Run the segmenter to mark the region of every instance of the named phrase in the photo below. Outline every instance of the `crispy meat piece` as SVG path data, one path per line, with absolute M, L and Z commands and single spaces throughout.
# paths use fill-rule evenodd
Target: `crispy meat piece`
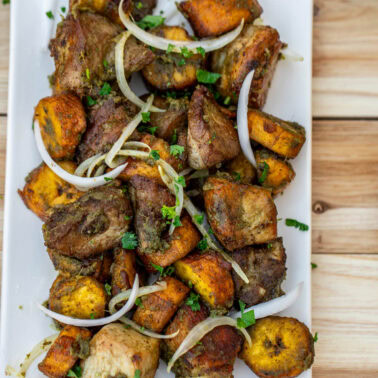
M 225 170 L 237 181 L 244 184 L 251 184 L 254 182 L 257 175 L 256 169 L 254 167 L 248 160 L 242 152 L 236 157 L 225 165 Z
M 76 157 L 79 163 L 98 153 L 104 153 L 109 151 L 111 147 L 117 140 L 126 126 L 135 116 L 138 112 L 138 108 L 127 100 L 120 101 L 116 98 L 110 97 L 103 102 L 91 108 L 89 114 L 89 123 L 87 131 L 83 136 L 81 144 L 79 145 Z M 134 140 L 139 138 L 138 132 L 134 132 L 130 138 Z
M 188 377 L 225 378 L 231 378 L 235 360 L 242 346 L 243 339 L 234 328 L 227 326 L 221 326 L 216 328 L 203 337 L 200 344 L 194 347 L 176 361 L 172 369 L 177 377 L 183 378 Z M 175 338 L 164 340 L 162 347 L 163 357 L 168 361 L 192 328 L 199 323 L 207 318 L 209 314 L 204 305 L 201 305 L 200 311 L 193 311 L 188 305 L 183 305 L 179 310 L 172 322 L 166 330 L 166 334 L 170 334 L 179 330 L 181 331 Z
M 132 329 L 127 329 L 122 325 L 118 323 L 112 323 L 103 327 L 92 339 L 90 343 L 90 356 L 83 362 L 83 366 L 82 378 L 107 377 L 137 377 L 136 371 L 139 370 L 141 378 L 153 378 L 159 365 L 159 340 L 157 339 L 145 336 Z
M 277 62 L 282 44 L 277 30 L 268 26 L 256 26 L 252 24 L 246 26 L 238 37 L 228 45 L 221 49 L 214 52 L 211 58 L 211 65 L 212 71 L 220 73 L 222 76 L 217 82 L 217 88 L 224 97 L 229 96 L 236 103 L 243 82 L 248 73 L 255 68 L 255 72 L 249 96 L 249 105 L 254 108 L 262 108 L 265 103 L 267 95 Z
M 178 8 L 189 21 L 197 36 L 202 38 L 221 35 L 235 28 L 241 23 L 242 19 L 246 22 L 252 22 L 262 14 L 262 9 L 257 0 L 187 0 L 179 4 Z
M 115 79 L 114 59 L 115 61 L 114 50 L 117 36 L 122 32 L 122 28 L 105 17 L 99 14 L 88 12 L 78 12 L 76 17 L 70 13 L 58 26 L 56 37 L 50 41 L 50 50 L 55 62 L 55 88 L 57 92 L 72 91 L 81 96 L 88 94 L 98 93 L 98 89 L 104 81 L 109 81 Z M 154 58 L 153 52 L 131 36 L 125 44 L 125 70 L 127 74 L 140 70 L 143 66 L 151 62 Z
M 70 204 L 55 208 L 43 227 L 43 233 L 46 246 L 57 251 L 63 255 L 80 259 L 94 257 L 107 250 L 117 247 L 120 242 L 123 235 L 128 229 L 131 221 L 124 216 L 131 217 L 132 211 L 129 199 L 123 192 L 119 180 L 107 185 L 92 189 L 75 202 Z
M 237 250 L 233 252 L 233 257 L 240 266 L 249 279 L 249 284 L 245 283 L 235 272 L 232 272 L 236 290 L 236 297 L 245 303 L 250 306 L 273 299 L 282 295 L 281 284 L 285 277 L 286 270 L 285 265 L 286 259 L 286 255 L 282 240 L 282 238 L 279 238 L 269 244 L 250 246 Z
M 233 123 L 222 111 L 209 90 L 204 86 L 199 86 L 192 95 L 188 115 L 188 141 L 189 165 L 195 169 L 203 169 L 212 167 L 226 160 L 232 159 L 238 155 L 240 151 L 238 136 Z
M 114 296 L 123 291 L 131 288 L 134 282 L 135 277 L 136 273 L 136 257 L 134 251 L 130 250 L 126 250 L 121 248 L 116 248 L 114 251 L 114 262 L 111 268 L 112 282 L 112 295 Z
M 209 222 L 214 233 L 227 250 L 232 250 L 253 244 L 260 244 L 268 242 L 277 237 L 277 211 L 269 191 L 260 187 L 232 182 L 228 177 L 209 177 L 203 188 L 204 194 L 205 207 Z

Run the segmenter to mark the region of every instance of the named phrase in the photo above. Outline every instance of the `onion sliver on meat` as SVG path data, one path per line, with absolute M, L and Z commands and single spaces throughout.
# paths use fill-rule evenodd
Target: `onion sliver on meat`
M 180 41 L 172 40 L 156 36 L 142 29 L 130 19 L 129 15 L 126 15 L 123 9 L 124 0 L 122 0 L 119 5 L 119 15 L 122 22 L 128 31 L 132 34 L 139 40 L 148 45 L 158 49 L 166 51 L 170 46 L 173 52 L 181 53 L 180 49 L 185 47 L 192 52 L 197 52 L 197 48 L 202 48 L 207 52 L 217 50 L 225 46 L 234 40 L 242 31 L 244 24 L 244 18 L 239 26 L 230 32 L 223 35 L 217 38 L 190 42 L 188 41 Z
M 54 319 L 62 323 L 75 326 L 82 327 L 91 327 L 102 326 L 116 321 L 125 314 L 133 308 L 136 299 L 138 295 L 139 287 L 139 277 L 136 273 L 133 286 L 131 290 L 129 298 L 125 305 L 118 311 L 114 313 L 108 317 L 96 319 L 79 319 L 63 315 L 52 311 L 46 308 L 40 304 L 38 306 L 45 314 Z

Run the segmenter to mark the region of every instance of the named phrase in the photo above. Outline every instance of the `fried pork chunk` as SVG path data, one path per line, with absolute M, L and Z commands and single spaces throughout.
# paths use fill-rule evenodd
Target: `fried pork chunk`
M 196 377 L 207 378 L 229 378 L 233 377 L 232 373 L 235 360 L 241 348 L 243 339 L 234 328 L 227 326 L 221 326 L 214 329 L 203 337 L 198 345 L 194 347 L 176 361 L 172 369 L 174 371 L 176 378 Z M 179 310 L 172 322 L 165 331 L 167 335 L 180 330 L 179 334 L 174 338 L 165 340 L 162 346 L 163 357 L 168 361 L 193 327 L 208 317 L 209 313 L 205 306 L 202 305 L 198 311 L 193 311 L 188 305 L 183 305 Z
M 239 264 L 249 280 L 248 284 L 243 281 L 234 271 L 232 273 L 236 289 L 236 297 L 241 300 L 249 306 L 253 305 L 273 299 L 283 294 L 281 288 L 281 284 L 285 277 L 286 267 L 285 269 L 286 255 L 283 245 L 282 238 L 279 238 L 268 244 L 244 247 L 233 252 L 233 259 Z
M 238 155 L 240 151 L 240 147 L 237 132 L 232 121 L 225 115 L 221 108 L 216 102 L 210 91 L 204 86 L 199 86 L 192 95 L 188 115 L 188 153 L 189 165 L 193 168 L 198 170 L 212 167 L 226 160 L 232 159 Z
M 248 73 L 255 68 L 255 72 L 249 96 L 249 106 L 260 109 L 265 103 L 268 91 L 278 59 L 282 45 L 277 30 L 267 26 L 256 26 L 251 24 L 244 27 L 242 32 L 233 42 L 221 49 L 214 52 L 211 59 L 211 67 L 213 71 L 222 74 L 221 78 L 217 82 L 217 88 L 224 97 L 229 96 L 235 103 L 243 82 Z
M 122 32 L 122 28 L 102 15 L 89 12 L 78 12 L 76 16 L 69 14 L 58 26 L 56 37 L 50 43 L 50 50 L 55 62 L 55 70 L 54 84 L 56 92 L 71 91 L 81 96 L 85 94 L 97 94 L 104 81 L 109 81 L 115 79 L 115 70 L 114 66 L 116 37 Z M 131 36 L 126 42 L 125 49 L 124 65 L 126 76 L 142 68 L 154 59 L 153 52 Z
M 196 228 L 192 223 L 188 215 L 184 214 L 181 218 L 182 227 L 177 227 L 170 237 L 168 233 L 168 219 L 164 219 L 162 211 L 163 207 L 171 207 L 175 206 L 175 197 L 171 194 L 167 188 L 146 177 L 136 175 L 130 178 L 130 194 L 135 214 L 134 219 L 134 224 L 138 237 L 138 243 L 137 253 L 145 264 L 147 269 L 154 270 L 151 264 L 159 265 L 165 268 L 186 255 L 193 250 L 200 240 L 199 234 Z
M 43 233 L 46 246 L 66 256 L 82 259 L 93 257 L 107 250 L 117 247 L 120 242 L 123 235 L 129 228 L 132 211 L 130 202 L 127 196 L 122 191 L 120 182 L 116 181 L 115 182 L 98 188 L 92 189 L 75 202 L 70 204 L 55 208 L 43 227 Z
M 214 233 L 227 250 L 233 250 L 253 244 L 260 244 L 268 242 L 277 237 L 277 211 L 269 191 L 260 187 L 232 182 L 228 176 L 223 177 L 209 177 L 203 188 L 204 194 L 205 207 L 209 222 Z
M 112 295 L 114 296 L 123 291 L 131 288 L 134 282 L 135 277 L 137 272 L 136 269 L 136 256 L 133 250 L 127 250 L 120 248 L 116 248 L 113 253 L 114 255 L 114 262 L 111 268 L 112 284 Z
M 237 27 L 244 18 L 244 22 L 252 22 L 261 15 L 262 9 L 257 0 L 188 0 L 178 4 L 178 9 L 187 17 L 197 36 L 202 38 L 220 35 Z
M 159 365 L 159 340 L 145 336 L 131 329 L 127 329 L 122 325 L 118 323 L 112 323 L 105 326 L 94 336 L 90 342 L 90 352 L 89 357 L 82 363 L 82 378 L 107 377 L 136 377 L 139 369 L 140 377 L 147 378 L 153 378 Z
M 119 101 L 119 98 L 109 96 L 108 98 L 96 105 L 90 108 L 89 115 L 89 121 L 87 130 L 83 136 L 82 140 L 78 148 L 76 156 L 77 160 L 81 162 L 98 153 L 104 153 L 109 151 L 111 147 L 117 140 L 126 126 L 135 116 L 139 110 L 135 105 L 126 100 Z M 129 139 L 138 139 L 138 133 L 135 131 Z

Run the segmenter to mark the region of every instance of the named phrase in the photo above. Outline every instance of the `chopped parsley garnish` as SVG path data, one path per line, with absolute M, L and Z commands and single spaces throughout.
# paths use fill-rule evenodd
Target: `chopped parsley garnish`
M 46 15 L 49 19 L 54 19 L 54 15 L 53 15 L 52 11 L 48 11 L 47 10 Z
M 124 218 L 125 220 L 129 220 L 132 218 L 129 216 L 125 215 Z
M 165 20 L 165 18 L 161 16 L 153 15 L 146 15 L 141 21 L 137 22 L 137 24 L 141 29 L 154 28 L 159 26 L 163 24 Z
M 10 0 L 2 0 L 2 3 L 3 5 L 10 4 Z
M 86 77 L 89 81 L 90 79 L 90 72 L 89 68 L 86 68 L 85 74 L 86 72 Z
M 144 307 L 142 302 L 141 298 L 137 298 L 135 301 L 135 305 L 142 308 Z
M 195 223 L 202 224 L 204 220 L 204 216 L 203 214 L 199 215 L 201 214 L 195 214 L 194 216 L 194 220 L 197 222 Z
M 150 263 L 152 267 L 160 273 L 161 277 L 170 276 L 174 273 L 175 269 L 175 267 L 173 266 L 169 266 L 165 268 L 164 268 L 158 265 L 151 263 Z
M 253 310 L 250 311 L 246 313 L 244 312 L 246 305 L 243 301 L 239 300 L 239 304 L 241 312 L 241 318 L 237 318 L 237 324 L 239 328 L 246 328 L 254 324 L 255 324 L 255 315 Z
M 138 368 L 135 372 L 134 377 L 135 378 L 141 378 L 141 372 Z
M 79 366 L 74 366 L 73 368 L 68 371 L 67 376 L 68 377 L 81 378 L 82 376 L 82 368 Z
M 161 209 L 162 216 L 167 219 L 172 220 L 175 218 L 176 214 L 175 210 L 175 206 L 169 207 L 164 205 Z
M 204 238 L 198 243 L 197 248 L 201 250 L 202 250 L 202 251 L 207 249 L 208 247 L 208 242 L 206 238 Z
M 151 150 L 150 154 L 149 154 L 152 159 L 156 161 L 160 159 L 160 155 L 158 151 L 156 150 Z
M 285 224 L 290 227 L 294 227 L 300 230 L 301 231 L 307 231 L 309 230 L 309 226 L 305 224 L 293 219 L 288 219 L 288 217 L 285 221 Z
M 164 268 L 160 266 L 153 263 L 150 263 L 151 266 L 161 274 L 163 273 L 164 269 Z
M 134 233 L 128 232 L 127 232 L 123 235 L 122 240 L 122 246 L 124 249 L 128 249 L 130 250 L 134 249 L 138 246 L 138 242 L 137 237 Z
M 170 146 L 170 153 L 172 156 L 176 156 L 176 157 L 180 155 L 184 152 L 185 148 L 182 146 L 175 144 Z
M 176 215 L 173 221 L 173 225 L 176 227 L 181 227 L 182 225 L 180 218 L 178 215 Z
M 143 3 L 142 2 L 138 2 L 136 5 L 137 9 L 142 9 L 143 7 Z
M 231 97 L 229 96 L 228 96 L 224 99 L 223 103 L 226 105 L 229 105 L 231 101 Z
M 111 292 L 112 286 L 110 284 L 106 283 L 105 284 L 104 286 L 105 290 L 109 296 L 111 296 Z
M 271 249 L 273 245 L 271 244 L 273 243 L 269 243 L 267 246 L 268 249 Z
M 175 144 L 177 142 L 178 138 L 177 133 L 177 129 L 174 129 L 173 136 L 172 134 L 171 140 L 171 144 Z
M 196 293 L 191 292 L 189 297 L 187 299 L 185 303 L 189 306 L 191 307 L 192 311 L 199 311 L 201 307 L 200 308 L 199 297 L 200 297 L 199 294 L 194 294 Z
M 65 13 L 66 11 L 66 7 L 62 7 L 60 8 L 62 13 Z
M 177 62 L 179 63 L 177 63 L 179 67 L 184 66 L 186 64 L 186 60 L 183 58 L 179 61 Z
M 150 117 L 151 113 L 149 112 L 142 112 L 142 122 L 146 123 L 149 122 L 150 122 Z
M 197 79 L 199 83 L 210 84 L 214 84 L 221 76 L 221 75 L 217 73 L 213 73 L 205 70 L 199 69 L 196 73 Z
M 103 61 L 103 65 L 105 69 L 108 69 L 109 65 L 108 61 L 105 59 Z
M 111 90 L 111 85 L 110 87 L 109 83 L 105 82 L 102 87 L 99 93 L 102 96 L 106 96 L 110 94 L 112 89 Z
M 90 313 L 90 319 L 95 319 L 95 314 L 94 313 Z
M 112 181 L 115 179 L 108 177 L 104 177 L 104 180 L 107 182 Z
M 269 171 L 269 165 L 265 162 L 264 161 L 262 168 L 263 166 L 263 170 L 259 178 L 259 183 L 264 183 L 268 175 Z
M 318 340 L 318 332 L 315 332 L 315 336 L 314 334 L 313 339 L 313 340 L 315 344 Z
M 318 267 L 319 266 L 315 263 L 312 263 L 311 261 L 311 265 L 312 269 L 314 269 Z
M 241 180 L 241 176 L 240 173 L 239 173 L 235 171 L 233 172 L 232 173 L 232 174 L 234 178 L 235 181 L 239 181 Z
M 201 54 L 204 59 L 206 52 L 204 48 L 200 47 L 199 47 L 195 50 L 200 54 Z
M 193 52 L 187 49 L 189 48 L 186 47 L 182 47 L 180 50 L 182 55 L 183 55 L 184 58 L 189 58 L 193 56 Z
M 186 182 L 184 177 L 183 176 L 179 176 L 176 180 L 175 178 L 175 182 L 180 185 L 184 188 L 186 187 Z
M 167 54 L 171 53 L 174 49 L 174 45 L 170 44 L 168 44 L 168 47 L 166 51 Z
M 153 135 L 156 133 L 157 129 L 157 127 L 150 126 L 144 125 L 142 125 L 138 127 L 138 131 L 143 132 L 147 132 Z
M 87 102 L 88 106 L 93 106 L 98 103 L 97 102 L 97 101 L 90 96 L 87 96 Z
M 190 281 L 188 281 L 188 285 L 190 289 L 191 288 L 193 287 L 193 283 Z

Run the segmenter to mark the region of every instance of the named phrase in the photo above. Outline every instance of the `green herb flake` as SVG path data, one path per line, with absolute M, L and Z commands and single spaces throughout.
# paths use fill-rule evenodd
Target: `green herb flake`
M 138 368 L 136 371 L 135 369 L 134 378 L 141 378 L 141 372 Z
M 128 232 L 127 232 L 123 235 L 122 240 L 122 247 L 125 249 L 131 250 L 136 248 L 138 246 L 138 242 L 137 237 L 134 233 Z
M 185 149 L 184 147 L 176 144 L 170 146 L 170 154 L 173 156 L 178 157 L 176 156 L 181 156 Z
M 312 263 L 311 261 L 311 265 L 312 269 L 315 269 L 319 266 L 315 263 Z
M 153 15 L 146 15 L 141 21 L 137 22 L 137 24 L 140 28 L 144 30 L 148 28 L 154 28 L 159 26 L 163 24 L 165 20 L 165 18 L 161 16 Z
M 67 376 L 68 377 L 81 378 L 82 376 L 82 368 L 80 366 L 76 366 L 74 367 L 68 371 Z
M 255 315 L 253 310 L 250 311 L 246 313 L 244 312 L 246 305 L 243 301 L 239 300 L 239 305 L 241 312 L 241 318 L 237 318 L 237 324 L 239 328 L 246 328 L 254 324 L 255 324 Z
M 135 301 L 135 305 L 142 308 L 144 307 L 142 302 L 141 298 L 137 298 Z
M 167 54 L 171 53 L 174 49 L 174 45 L 170 44 L 168 44 L 168 47 L 166 51 Z
M 151 113 L 149 112 L 142 112 L 142 122 L 146 123 L 149 122 L 150 122 L 150 117 Z
M 235 181 L 241 181 L 241 177 L 240 173 L 239 173 L 235 171 L 233 172 L 232 173 L 233 177 Z
M 178 139 L 177 133 L 177 129 L 174 129 L 173 136 L 172 134 L 171 140 L 171 144 L 176 144 Z
M 95 314 L 94 313 L 90 313 L 90 319 L 95 319 Z
M 184 176 L 178 176 L 177 180 L 176 178 L 175 181 L 176 183 L 180 185 L 184 188 L 186 187 L 186 182 Z
M 93 106 L 97 104 L 97 101 L 90 96 L 88 96 L 86 97 L 88 106 Z
M 206 250 L 208 247 L 208 242 L 206 238 L 204 238 L 198 243 L 197 248 L 200 249 L 202 251 Z
M 160 155 L 158 151 L 156 150 L 151 150 L 150 154 L 148 155 L 155 161 L 156 161 L 160 159 Z
M 105 283 L 104 287 L 106 292 L 110 297 L 111 295 L 112 286 L 110 284 L 106 283 Z
M 150 263 L 151 266 L 161 274 L 163 273 L 164 269 L 164 268 L 160 266 L 153 263 Z
M 289 227 L 294 227 L 300 230 L 301 231 L 307 231 L 309 230 L 309 226 L 294 219 L 288 219 L 288 218 L 285 220 L 285 224 Z
M 173 225 L 176 227 L 181 227 L 182 225 L 180 218 L 178 215 L 176 215 L 173 221 Z
M 193 52 L 187 49 L 189 48 L 186 47 L 182 47 L 180 50 L 182 55 L 183 55 L 184 58 L 189 58 L 193 56 Z
M 196 73 L 197 79 L 199 83 L 210 84 L 214 84 L 221 76 L 221 75 L 217 73 L 213 73 L 205 70 L 199 69 Z
M 183 58 L 179 61 L 177 62 L 179 63 L 177 63 L 179 67 L 184 66 L 186 64 L 186 60 Z
M 200 308 L 199 297 L 200 297 L 199 294 L 194 294 L 196 293 L 191 292 L 189 297 L 186 300 L 186 305 L 190 306 L 193 312 L 194 311 L 199 311 L 201 307 Z
M 89 81 L 90 79 L 90 72 L 89 68 L 86 68 L 85 74 L 86 72 L 86 77 Z
M 111 88 L 110 84 L 106 82 L 105 82 L 102 87 L 99 93 L 102 96 L 106 96 L 110 94 L 112 89 Z
M 195 50 L 200 54 L 202 54 L 200 55 L 204 58 L 206 53 L 205 49 L 201 47 L 199 47 Z
M 318 332 L 315 332 L 315 336 L 314 334 L 313 339 L 313 340 L 315 344 L 318 340 Z
M 268 249 L 271 249 L 273 245 L 271 244 L 273 243 L 269 243 L 267 246 Z
M 176 214 L 175 210 L 175 206 L 169 207 L 164 205 L 161 209 L 162 216 L 167 219 L 172 220 L 175 218 Z
M 142 9 L 143 7 L 143 3 L 142 2 L 138 2 L 136 5 L 137 9 Z
M 269 168 L 270 168 L 268 164 L 265 161 L 263 164 L 263 170 L 259 178 L 259 183 L 264 183 L 267 177 L 269 172 Z
M 192 288 L 193 287 L 193 283 L 191 281 L 187 281 L 189 282 L 187 283 L 189 288 Z
M 224 102 L 223 100 L 224 105 L 229 105 L 231 101 L 231 97 L 229 96 L 227 96 L 224 100 Z
M 2 4 L 5 5 L 10 4 L 10 0 L 2 0 Z
M 115 179 L 108 177 L 104 177 L 104 180 L 107 182 L 113 181 Z
M 125 215 L 124 218 L 127 222 L 129 220 L 132 218 L 129 216 Z
M 60 9 L 62 13 L 65 13 L 66 11 L 66 7 L 61 7 Z
M 108 69 L 109 65 L 108 61 L 105 59 L 103 61 L 103 65 L 105 69 Z
M 46 15 L 49 19 L 54 19 L 54 15 L 53 15 L 52 11 L 48 11 L 47 10 Z
M 195 214 L 194 217 L 195 222 L 198 224 L 202 224 L 204 220 L 204 215 L 202 214 Z

